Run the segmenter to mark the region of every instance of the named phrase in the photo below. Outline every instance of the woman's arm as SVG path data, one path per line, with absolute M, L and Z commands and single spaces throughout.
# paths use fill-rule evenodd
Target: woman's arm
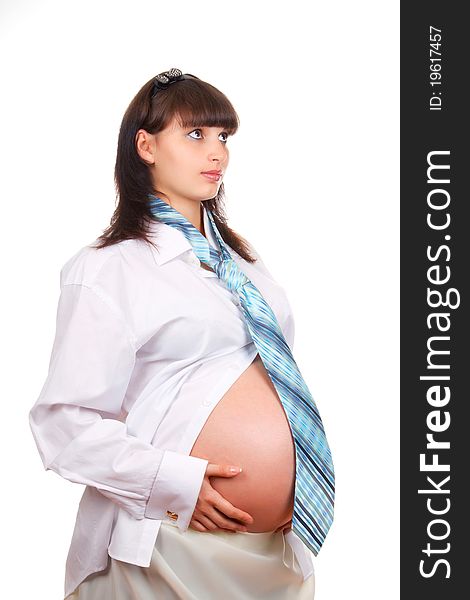
M 44 467 L 73 482 L 92 486 L 137 519 L 165 519 L 168 511 L 178 514 L 177 525 L 184 530 L 188 528 L 198 497 L 208 462 L 200 458 L 160 449 L 127 433 L 126 424 L 119 420 L 123 402 L 135 362 L 136 350 L 123 318 L 106 298 L 89 286 L 81 284 L 67 284 L 62 286 L 57 312 L 56 332 L 49 365 L 49 372 L 39 397 L 29 414 L 30 426 Z

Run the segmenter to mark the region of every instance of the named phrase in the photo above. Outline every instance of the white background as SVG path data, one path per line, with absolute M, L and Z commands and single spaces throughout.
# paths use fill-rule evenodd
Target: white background
M 2 363 L 2 545 L 4 550 L 2 588 L 14 590 L 12 598 L 62 599 L 65 560 L 83 487 L 44 471 L 29 428 L 28 414 L 45 381 L 54 333 L 60 268 L 79 248 L 95 239 L 107 226 L 115 205 L 113 171 L 119 126 L 126 107 L 139 88 L 154 75 L 174 66 L 212 83 L 229 97 L 240 117 L 242 127 L 230 141 L 231 161 L 225 180 L 229 224 L 253 243 L 290 297 L 296 320 L 295 356 L 321 412 L 333 454 L 337 481 L 335 521 L 315 562 L 317 600 L 395 600 L 399 595 L 399 114 L 399 2 L 292 1 L 288 2 L 122 2 L 2 0 L 0 7 L 1 101 L 1 157 Z

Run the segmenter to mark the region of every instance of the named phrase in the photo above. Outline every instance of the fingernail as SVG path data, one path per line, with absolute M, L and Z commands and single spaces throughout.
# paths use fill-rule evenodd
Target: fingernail
M 230 466 L 230 472 L 234 473 L 238 473 L 242 471 L 241 467 L 236 467 L 232 466 L 231 468 Z

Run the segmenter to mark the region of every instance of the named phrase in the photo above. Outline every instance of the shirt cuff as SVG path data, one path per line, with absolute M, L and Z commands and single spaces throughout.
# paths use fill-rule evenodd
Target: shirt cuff
M 197 502 L 207 466 L 209 461 L 201 458 L 166 450 L 164 454 L 146 506 L 145 517 L 152 519 L 166 520 L 174 523 L 183 531 L 187 530 Z

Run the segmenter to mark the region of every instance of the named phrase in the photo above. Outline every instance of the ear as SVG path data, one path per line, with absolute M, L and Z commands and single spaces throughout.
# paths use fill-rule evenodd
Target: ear
M 137 153 L 147 164 L 151 165 L 155 165 L 156 154 L 155 137 L 143 129 L 139 129 L 136 134 L 135 140 Z

